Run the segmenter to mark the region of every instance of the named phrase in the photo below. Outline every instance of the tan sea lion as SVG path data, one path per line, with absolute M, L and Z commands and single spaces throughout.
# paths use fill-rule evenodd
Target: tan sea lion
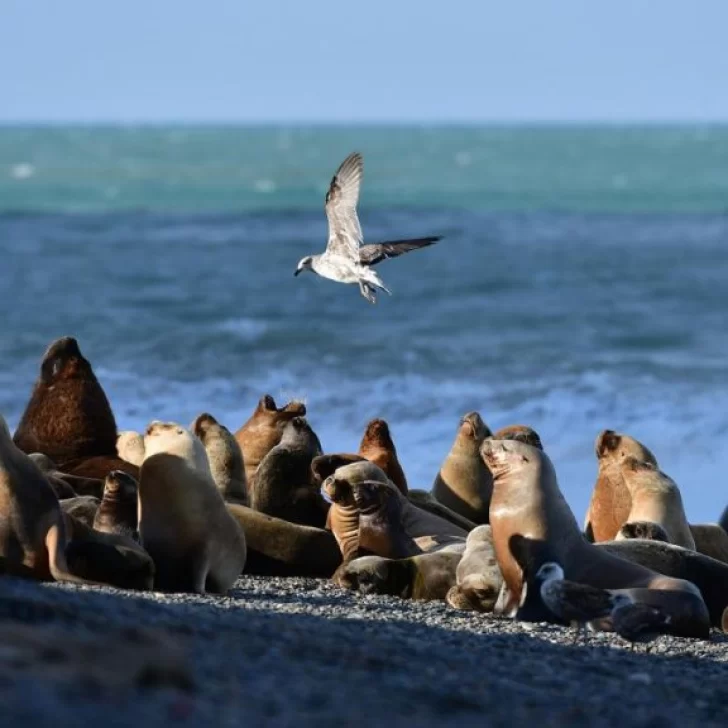
M 432 601 L 444 599 L 454 584 L 456 569 L 461 557 L 461 551 L 444 549 L 433 553 L 426 553 L 399 560 L 389 559 L 371 555 L 357 558 L 347 563 L 340 568 L 335 578 L 337 584 L 344 588 L 357 591 L 365 595 L 375 594 L 396 596 L 405 599 Z
M 247 504 L 247 489 L 245 471 L 242 451 L 237 441 L 227 428 L 221 424 L 209 413 L 202 413 L 192 423 L 190 429 L 202 442 L 206 450 L 213 479 L 224 500 L 241 504 Z
M 653 464 L 641 461 L 633 457 L 625 457 L 620 460 L 619 468 L 630 495 L 631 507 L 626 522 L 637 521 L 650 521 L 661 525 L 667 533 L 671 543 L 695 550 L 695 542 L 688 525 L 679 488 L 675 482 Z
M 322 528 L 326 523 L 328 508 L 321 495 L 319 487 L 312 483 L 312 460 L 321 453 L 321 443 L 305 418 L 296 416 L 285 427 L 280 441 L 261 461 L 256 474 L 256 484 L 250 499 L 250 505 L 254 510 L 295 523 Z
M 247 547 L 246 574 L 273 576 L 302 576 L 330 578 L 342 561 L 341 553 L 333 534 L 329 531 L 292 523 L 260 513 L 248 507 L 235 504 L 226 504 L 229 512 L 245 532 Z
M 151 556 L 135 541 L 123 534 L 115 533 L 105 533 L 95 530 L 69 514 L 65 514 L 65 524 L 69 542 L 66 553 L 70 571 L 93 582 L 101 582 L 120 588 L 144 591 L 151 590 L 154 584 L 155 566 Z
M 408 485 L 397 455 L 396 449 L 390 433 L 389 427 L 386 421 L 382 419 L 373 419 L 368 423 L 357 453 L 379 466 L 387 476 L 405 496 L 408 492 Z
M 540 437 L 536 431 L 530 427 L 522 425 L 512 425 L 500 429 L 491 437 L 496 440 L 511 440 L 523 442 L 539 449 L 543 450 L 542 443 Z
M 59 500 L 59 504 L 63 512 L 71 516 L 90 528 L 92 528 L 96 513 L 100 504 L 100 500 L 92 496 L 75 496 L 75 497 Z
M 631 506 L 631 499 L 619 465 L 623 458 L 631 456 L 637 459 L 657 466 L 657 459 L 646 447 L 632 437 L 609 430 L 603 430 L 595 441 L 595 449 L 598 462 L 598 474 L 585 521 L 585 532 L 589 540 L 596 542 L 611 540 L 615 538 L 620 528 L 628 519 Z
M 639 539 L 652 540 L 670 543 L 670 539 L 664 528 L 659 524 L 647 521 L 630 521 L 622 525 L 615 539 L 616 541 L 634 539 Z
M 242 450 L 244 459 L 246 479 L 249 499 L 254 488 L 255 474 L 260 463 L 270 450 L 280 442 L 285 425 L 293 418 L 306 415 L 306 406 L 300 402 L 292 401 L 281 408 L 277 408 L 275 401 L 271 395 L 266 394 L 260 400 L 250 419 L 235 433 L 235 437 Z
M 449 605 L 458 609 L 492 613 L 503 584 L 503 578 L 496 557 L 490 525 L 480 525 L 468 534 L 465 550 L 456 570 L 456 584 L 447 592 L 446 599 Z
M 130 430 L 119 432 L 117 437 L 116 448 L 118 456 L 122 459 L 138 467 L 140 467 L 145 455 L 144 448 L 144 439 L 142 433 Z
M 389 556 L 391 552 L 376 553 L 383 543 L 385 549 L 393 547 L 407 556 L 416 548 L 424 552 L 430 552 L 452 544 L 464 544 L 467 532 L 451 523 L 413 506 L 388 479 L 382 470 L 369 461 L 353 463 L 339 468 L 322 484 L 322 491 L 332 503 L 330 513 L 331 528 L 340 546 L 345 562 L 357 554 L 360 548 L 372 551 L 378 555 Z
M 138 484 L 131 476 L 121 471 L 112 471 L 106 478 L 104 488 L 103 497 L 95 514 L 92 526 L 95 530 L 105 533 L 120 534 L 134 541 L 138 540 L 137 521 L 138 497 Z
M 14 444 L 4 418 L 0 415 L 0 556 L 3 560 L 5 573 L 47 581 L 51 580 L 80 583 L 90 583 L 70 571 L 66 558 L 67 537 L 64 517 L 55 493 L 36 464 Z
M 432 493 L 436 500 L 455 512 L 475 523 L 488 523 L 489 515 L 489 507 L 492 489 L 492 476 L 478 453 L 483 440 L 492 434 L 477 412 L 471 412 L 462 417 L 455 441 L 436 477 L 432 489 Z
M 494 487 L 490 513 L 495 552 L 510 597 L 505 606 L 506 613 L 514 611 L 518 619 L 552 621 L 553 617 L 543 604 L 532 581 L 541 565 L 552 560 L 562 567 L 566 579 L 602 589 L 623 590 L 635 601 L 659 608 L 671 617 L 670 632 L 675 635 L 706 638 L 709 633 L 709 613 L 697 587 L 688 581 L 671 578 L 619 558 L 587 542 L 560 490 L 552 463 L 543 451 L 522 442 L 488 440 L 484 441 L 481 452 L 493 475 Z M 632 544 L 657 544 L 657 542 L 633 540 L 619 543 Z
M 75 338 L 63 337 L 53 342 L 46 351 L 41 362 L 40 375 L 35 384 L 30 399 L 13 438 L 16 445 L 26 453 L 41 452 L 53 460 L 61 471 L 86 477 L 102 478 L 113 469 L 123 469 L 135 476 L 139 474 L 136 467 L 118 458 L 116 450 L 116 422 L 107 398 L 88 361 L 83 357 Z
M 246 543 L 243 531 L 227 510 L 212 478 L 206 453 L 201 441 L 188 430 L 175 423 L 164 423 L 155 421 L 148 426 L 145 435 L 145 458 L 142 465 L 138 491 L 138 526 L 140 542 L 153 559 L 156 567 L 155 590 L 226 594 L 243 570 L 246 556 Z

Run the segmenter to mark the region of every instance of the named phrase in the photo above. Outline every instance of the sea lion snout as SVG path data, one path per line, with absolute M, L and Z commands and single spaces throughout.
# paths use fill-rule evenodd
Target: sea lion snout
M 616 451 L 620 444 L 621 440 L 621 435 L 611 430 L 603 430 L 598 436 L 596 440 L 595 447 L 597 458 L 603 457 L 609 453 Z
M 207 431 L 211 427 L 219 424 L 215 418 L 210 414 L 206 412 L 201 414 L 194 420 L 190 429 L 193 433 L 199 437 Z

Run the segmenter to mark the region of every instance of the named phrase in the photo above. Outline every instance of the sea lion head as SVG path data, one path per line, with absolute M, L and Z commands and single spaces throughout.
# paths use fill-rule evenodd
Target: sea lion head
M 270 394 L 266 394 L 259 400 L 255 414 L 263 415 L 270 419 L 280 421 L 284 423 L 296 416 L 305 416 L 307 412 L 306 407 L 304 403 L 296 400 L 292 400 L 282 407 L 278 408 L 274 399 Z
M 177 456 L 183 459 L 196 470 L 212 478 L 208 457 L 202 441 L 189 430 L 177 423 L 154 420 L 147 426 L 144 437 L 145 462 L 155 455 L 161 453 Z
M 501 474 L 514 471 L 540 461 L 541 451 L 534 447 L 523 442 L 511 440 L 496 440 L 492 438 L 486 438 L 480 449 L 481 456 L 489 469 L 493 474 L 494 478 Z
M 104 499 L 120 500 L 136 500 L 137 496 L 137 481 L 130 475 L 120 470 L 113 470 L 105 477 L 103 496 Z
M 211 414 L 205 412 L 197 416 L 190 425 L 190 430 L 204 442 L 206 434 L 214 427 L 222 427 L 218 422 Z
M 631 456 L 645 462 L 657 465 L 657 460 L 650 450 L 629 435 L 618 433 L 612 430 L 604 430 L 596 437 L 595 448 L 597 459 L 602 463 L 618 462 L 626 457 Z
M 96 379 L 90 364 L 83 356 L 76 339 L 72 337 L 63 337 L 52 342 L 44 354 L 41 364 L 40 379 L 45 385 L 51 385 L 58 381 L 77 378 Z
M 543 451 L 542 442 L 537 432 L 528 426 L 518 425 L 513 425 L 499 429 L 492 437 L 496 440 L 510 440 L 523 442 Z
M 362 444 L 375 445 L 391 450 L 395 449 L 388 424 L 385 420 L 378 418 L 370 421 L 367 426 L 363 437 Z
M 117 437 L 116 446 L 117 453 L 120 458 L 139 467 L 144 458 L 144 440 L 142 435 L 138 432 L 131 430 L 127 430 L 119 433 Z
M 373 594 L 388 594 L 389 570 L 390 560 L 377 556 L 363 556 L 353 560 L 344 566 L 337 574 L 336 582 L 341 587 L 350 590 L 357 591 L 364 595 Z
M 649 540 L 660 541 L 668 543 L 670 542 L 669 536 L 663 527 L 656 523 L 645 521 L 626 522 L 616 536 L 614 540 L 644 539 Z
M 281 446 L 289 446 L 304 450 L 310 453 L 312 457 L 322 454 L 321 442 L 304 416 L 296 416 L 289 420 L 284 427 L 280 442 Z
M 317 455 L 311 462 L 312 482 L 320 485 L 339 468 L 355 462 L 363 462 L 367 459 L 357 454 L 341 453 L 328 454 Z
M 492 434 L 490 430 L 483 420 L 478 412 L 474 411 L 466 414 L 460 419 L 458 433 L 458 439 L 462 438 L 473 441 L 479 444 L 487 437 Z

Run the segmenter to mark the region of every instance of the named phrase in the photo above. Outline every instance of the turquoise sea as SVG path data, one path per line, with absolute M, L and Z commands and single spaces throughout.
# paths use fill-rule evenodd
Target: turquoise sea
M 77 127 L 0 127 L 0 277 L 4 326 L 0 344 L 0 410 L 14 427 L 25 405 L 45 346 L 58 335 L 75 335 L 112 401 L 120 428 L 140 428 L 153 418 L 187 422 L 206 409 L 234 430 L 245 420 L 261 394 L 306 397 L 311 421 L 327 451 L 355 450 L 365 423 L 376 415 L 388 419 L 411 485 L 429 488 L 463 413 L 476 408 L 493 429 L 518 422 L 538 429 L 578 519 L 582 520 L 597 471 L 592 442 L 602 427 L 625 431 L 645 442 L 680 486 L 691 521 L 716 520 L 728 498 L 728 127 L 539 126 L 535 127 Z M 308 275 L 292 277 L 298 259 L 325 246 L 324 194 L 338 163 L 354 149 L 364 153 L 365 174 L 359 213 L 368 240 L 444 234 L 439 245 L 381 265 L 378 271 L 395 295 L 369 307 L 356 290 Z

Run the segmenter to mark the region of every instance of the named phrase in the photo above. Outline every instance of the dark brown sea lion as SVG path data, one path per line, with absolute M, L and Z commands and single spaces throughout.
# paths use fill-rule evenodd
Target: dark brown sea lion
M 3 560 L 5 573 L 47 581 L 51 580 L 84 583 L 88 581 L 71 572 L 66 557 L 67 537 L 65 521 L 57 497 L 42 473 L 32 460 L 13 443 L 5 420 L 0 415 L 0 556 Z
M 224 500 L 245 505 L 248 501 L 246 480 L 243 453 L 237 441 L 227 428 L 221 424 L 209 413 L 202 413 L 193 422 L 190 428 L 192 432 L 200 438 L 206 450 L 213 479 Z
M 568 580 L 604 589 L 623 590 L 637 602 L 660 608 L 671 617 L 670 632 L 675 635 L 706 638 L 709 634 L 709 613 L 698 589 L 691 582 L 667 577 L 628 561 L 618 558 L 586 541 L 559 488 L 552 463 L 544 452 L 524 443 L 489 439 L 483 443 L 482 454 L 495 478 L 490 512 L 493 538 L 497 559 L 510 597 L 505 604 L 506 612 L 515 611 L 517 618 L 541 621 L 554 619 L 543 604 L 533 580 L 540 566 L 552 560 L 561 566 Z M 655 542 L 634 540 L 619 543 L 662 545 Z
M 117 429 L 115 419 L 107 398 L 88 361 L 83 357 L 75 338 L 64 337 L 52 342 L 41 361 L 40 375 L 35 384 L 30 399 L 13 438 L 16 445 L 26 453 L 42 452 L 55 462 L 60 470 L 73 475 L 102 478 L 113 469 L 123 469 L 135 476 L 139 473 L 135 467 L 119 459 L 116 452 Z
M 175 423 L 152 422 L 145 433 L 145 453 L 138 490 L 138 530 L 141 544 L 153 559 L 156 567 L 155 588 L 161 591 L 226 594 L 244 568 L 246 556 L 245 534 L 227 510 L 212 478 L 206 453 L 201 441 L 188 430 Z
M 247 545 L 247 559 L 245 567 L 245 574 L 272 576 L 301 576 L 330 578 L 341 563 L 341 553 L 334 537 L 330 531 L 292 523 L 260 513 L 248 507 L 235 504 L 227 504 L 227 509 L 244 531 Z
M 256 484 L 250 499 L 250 505 L 254 510 L 295 523 L 323 528 L 326 522 L 328 507 L 321 496 L 320 490 L 312 481 L 312 461 L 321 451 L 320 441 L 304 417 L 295 417 L 285 427 L 280 441 L 261 461 L 256 474 Z
M 461 552 L 443 550 L 437 552 L 420 554 L 408 558 L 396 560 L 370 555 L 357 558 L 343 565 L 337 573 L 336 581 L 339 586 L 368 595 L 374 594 L 395 596 L 405 599 L 429 601 L 443 600 L 455 583 L 456 568 L 461 558 Z
M 373 419 L 368 423 L 359 448 L 358 454 L 364 457 L 379 466 L 394 484 L 405 496 L 408 492 L 408 485 L 397 455 L 396 449 L 390 433 L 389 427 L 386 421 L 382 419 Z
M 260 463 L 263 459 L 280 441 L 285 425 L 295 417 L 307 415 L 304 403 L 293 401 L 278 409 L 272 395 L 265 394 L 261 399 L 249 420 L 235 433 L 235 438 L 242 449 L 244 460 L 249 499 L 255 485 L 255 474 Z
M 484 439 L 492 434 L 477 412 L 472 412 L 465 415 L 461 420 L 456 438 L 434 481 L 432 493 L 436 500 L 455 512 L 475 523 L 488 523 L 489 515 L 489 507 L 492 489 L 492 477 L 480 455 L 479 449 Z
M 106 478 L 104 488 L 103 497 L 95 514 L 92 526 L 97 531 L 122 535 L 134 541 L 138 540 L 137 520 L 138 498 L 138 483 L 129 475 L 121 471 L 112 471 Z
M 631 456 L 638 460 L 657 466 L 657 460 L 650 450 L 632 437 L 609 430 L 603 430 L 595 441 L 595 449 L 598 462 L 598 476 L 593 491 L 585 522 L 585 532 L 588 539 L 594 542 L 613 540 L 621 527 L 628 519 L 631 507 L 631 499 L 619 464 L 623 458 Z

